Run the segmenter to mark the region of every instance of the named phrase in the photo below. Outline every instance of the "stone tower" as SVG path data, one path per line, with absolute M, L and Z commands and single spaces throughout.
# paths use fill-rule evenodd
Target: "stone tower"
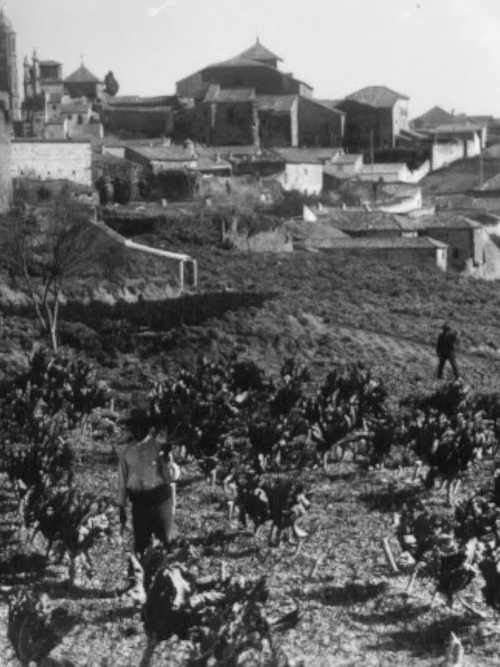
M 12 121 L 20 120 L 20 102 L 17 66 L 16 43 L 16 34 L 11 23 L 0 8 L 0 99 L 4 101 L 8 107 Z

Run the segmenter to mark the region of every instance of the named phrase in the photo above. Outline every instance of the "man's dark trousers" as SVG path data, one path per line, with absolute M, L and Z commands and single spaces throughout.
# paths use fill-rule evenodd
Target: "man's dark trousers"
M 459 379 L 459 374 L 457 365 L 456 360 L 455 353 L 452 351 L 445 355 L 440 355 L 437 373 L 437 378 L 441 379 L 446 361 L 449 361 L 453 371 L 455 379 Z

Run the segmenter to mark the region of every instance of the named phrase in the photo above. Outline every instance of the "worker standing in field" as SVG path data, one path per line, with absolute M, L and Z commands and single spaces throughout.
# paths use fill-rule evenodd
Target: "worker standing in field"
M 455 379 L 459 379 L 459 374 L 456 359 L 456 350 L 458 346 L 458 334 L 450 327 L 448 323 L 445 323 L 442 327 L 441 333 L 439 335 L 436 348 L 438 359 L 437 377 L 441 380 L 446 361 L 449 361 L 454 374 Z
M 127 425 L 134 438 L 134 441 L 128 444 L 120 455 L 118 477 L 118 501 L 120 512 L 120 524 L 125 527 L 127 520 L 126 504 L 128 498 L 131 502 L 135 552 L 141 556 L 149 544 L 153 534 L 167 546 L 176 539 L 178 533 L 175 521 L 172 483 L 178 479 L 180 471 L 169 454 L 165 454 L 163 445 L 157 441 L 155 428 L 151 428 L 147 409 L 133 409 Z

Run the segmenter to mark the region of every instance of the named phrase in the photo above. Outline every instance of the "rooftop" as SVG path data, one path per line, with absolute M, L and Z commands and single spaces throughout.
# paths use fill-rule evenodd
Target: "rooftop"
M 393 106 L 400 99 L 409 100 L 409 97 L 392 90 L 385 86 L 370 86 L 364 88 L 349 95 L 345 99 L 350 101 L 354 101 L 363 104 L 379 108 L 388 108 Z
M 445 249 L 448 245 L 426 236 L 420 237 L 384 236 L 379 237 L 345 238 L 340 238 L 332 240 L 329 246 L 322 247 L 321 250 L 326 251 L 345 248 L 346 249 L 424 249 L 428 248 Z
M 375 231 L 383 232 L 392 231 L 402 231 L 402 227 L 396 216 L 390 214 L 381 212 L 361 211 L 334 209 L 329 209 L 325 216 L 329 224 L 348 233 Z
M 207 102 L 230 103 L 242 103 L 251 102 L 256 99 L 255 89 L 251 88 L 235 88 L 221 89 L 218 84 L 211 84 L 205 96 L 204 101 Z
M 287 163 L 306 164 L 323 164 L 330 161 L 339 153 L 340 149 L 338 148 L 309 148 L 305 149 L 297 148 L 277 148 L 273 151 Z
M 257 95 L 257 108 L 261 111 L 268 111 L 276 113 L 286 113 L 290 111 L 297 99 L 297 95 Z
M 80 67 L 66 78 L 64 80 L 65 83 L 101 83 L 100 79 L 99 79 L 86 68 L 83 64 Z
M 238 57 L 260 61 L 264 61 L 273 60 L 282 61 L 282 59 L 261 44 L 257 37 L 256 43 L 248 49 L 241 53 Z
M 380 174 L 390 174 L 399 173 L 402 169 L 406 168 L 406 164 L 402 162 L 400 163 L 384 163 L 364 164 L 360 170 L 364 173 L 374 173 L 375 175 Z
M 420 116 L 412 120 L 410 124 L 414 123 L 419 125 L 434 126 L 453 123 L 456 122 L 456 118 L 453 114 L 446 111 L 439 106 L 435 106 Z

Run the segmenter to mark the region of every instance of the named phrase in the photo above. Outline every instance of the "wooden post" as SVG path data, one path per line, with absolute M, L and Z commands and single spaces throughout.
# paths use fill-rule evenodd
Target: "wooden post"
M 179 261 L 179 275 L 180 291 L 182 292 L 184 289 L 184 260 Z
M 389 538 L 384 538 L 382 541 L 382 546 L 388 563 L 393 573 L 397 574 L 399 571 L 391 551 L 389 543 Z

